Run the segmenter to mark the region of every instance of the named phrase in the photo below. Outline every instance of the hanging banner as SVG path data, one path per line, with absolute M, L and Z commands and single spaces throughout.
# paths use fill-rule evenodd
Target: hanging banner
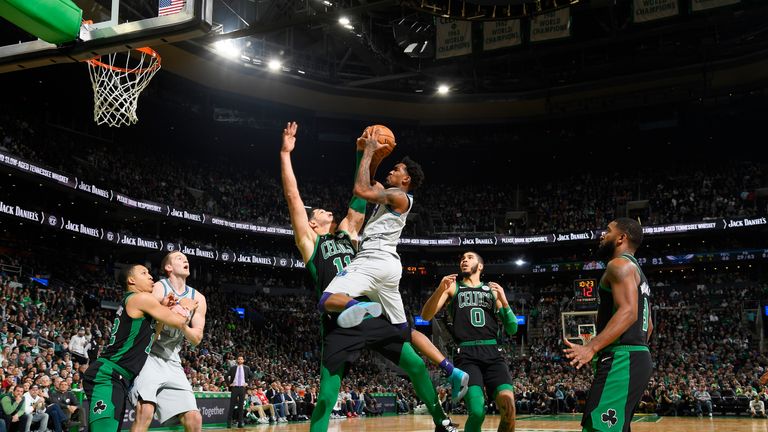
M 440 59 L 470 54 L 472 50 L 471 43 L 471 22 L 467 21 L 458 21 L 445 18 L 439 18 L 436 27 L 436 58 Z
M 483 49 L 486 51 L 518 45 L 522 44 L 521 27 L 521 21 L 517 19 L 515 20 L 506 20 L 487 22 L 483 22 Z
M 530 38 L 530 42 L 537 42 L 568 37 L 571 35 L 570 24 L 570 8 L 563 8 L 535 16 L 531 19 Z
M 737 4 L 740 3 L 740 0 L 692 0 L 691 7 L 692 11 L 700 11 L 719 7 Z
M 635 23 L 646 22 L 674 16 L 679 14 L 678 0 L 634 0 L 633 7 L 633 19 Z

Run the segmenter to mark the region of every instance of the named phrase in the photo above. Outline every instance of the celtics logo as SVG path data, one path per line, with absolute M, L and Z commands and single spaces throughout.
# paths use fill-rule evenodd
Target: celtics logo
M 618 421 L 618 419 L 616 416 L 616 411 L 613 409 L 608 409 L 604 414 L 603 412 L 601 416 L 602 422 L 603 422 L 607 424 L 609 428 L 614 426 Z
M 107 405 L 102 401 L 104 400 L 99 400 L 94 404 L 93 411 L 96 414 L 100 414 L 106 410 L 107 409 Z

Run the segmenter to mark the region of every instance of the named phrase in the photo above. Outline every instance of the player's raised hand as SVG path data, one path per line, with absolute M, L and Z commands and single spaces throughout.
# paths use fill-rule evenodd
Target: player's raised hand
M 371 133 L 369 137 L 366 138 L 366 146 L 365 151 L 369 151 L 369 152 L 373 153 L 382 148 L 386 147 L 386 143 L 380 142 L 378 138 L 379 134 L 377 130 L 374 129 Z
M 297 130 L 298 126 L 296 122 L 288 122 L 285 129 L 283 130 L 282 139 L 282 146 L 281 151 L 289 153 L 293 151 L 295 147 L 296 137 L 295 137 Z
M 451 287 L 453 287 L 456 282 L 457 274 L 451 274 L 442 278 L 440 285 L 440 287 L 443 291 L 451 289 Z
M 501 301 L 503 307 L 507 307 L 508 305 L 508 301 L 506 297 L 504 289 L 498 283 L 494 282 L 489 282 L 488 285 L 495 294 L 497 299 Z
M 582 345 L 574 344 L 566 339 L 562 339 L 568 348 L 563 350 L 567 358 L 571 360 L 570 364 L 578 369 L 587 364 L 591 361 L 595 353 L 589 345 Z

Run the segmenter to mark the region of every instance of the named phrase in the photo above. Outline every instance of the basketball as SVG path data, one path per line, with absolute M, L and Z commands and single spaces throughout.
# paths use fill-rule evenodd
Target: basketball
M 366 128 L 361 136 L 357 141 L 357 150 L 364 150 L 365 143 L 365 139 L 369 137 L 373 130 L 378 132 L 378 141 L 383 144 L 387 144 L 387 147 L 380 149 L 375 153 L 374 158 L 379 155 L 381 160 L 382 159 L 390 154 L 396 145 L 395 137 L 392 131 L 388 127 L 381 125 L 374 125 Z

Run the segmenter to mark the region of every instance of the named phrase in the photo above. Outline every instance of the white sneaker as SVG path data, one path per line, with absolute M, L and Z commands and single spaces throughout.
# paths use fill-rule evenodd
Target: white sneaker
M 343 328 L 350 328 L 360 324 L 367 314 L 375 317 L 381 316 L 382 308 L 381 304 L 374 302 L 360 302 L 341 312 L 337 319 L 338 325 Z

